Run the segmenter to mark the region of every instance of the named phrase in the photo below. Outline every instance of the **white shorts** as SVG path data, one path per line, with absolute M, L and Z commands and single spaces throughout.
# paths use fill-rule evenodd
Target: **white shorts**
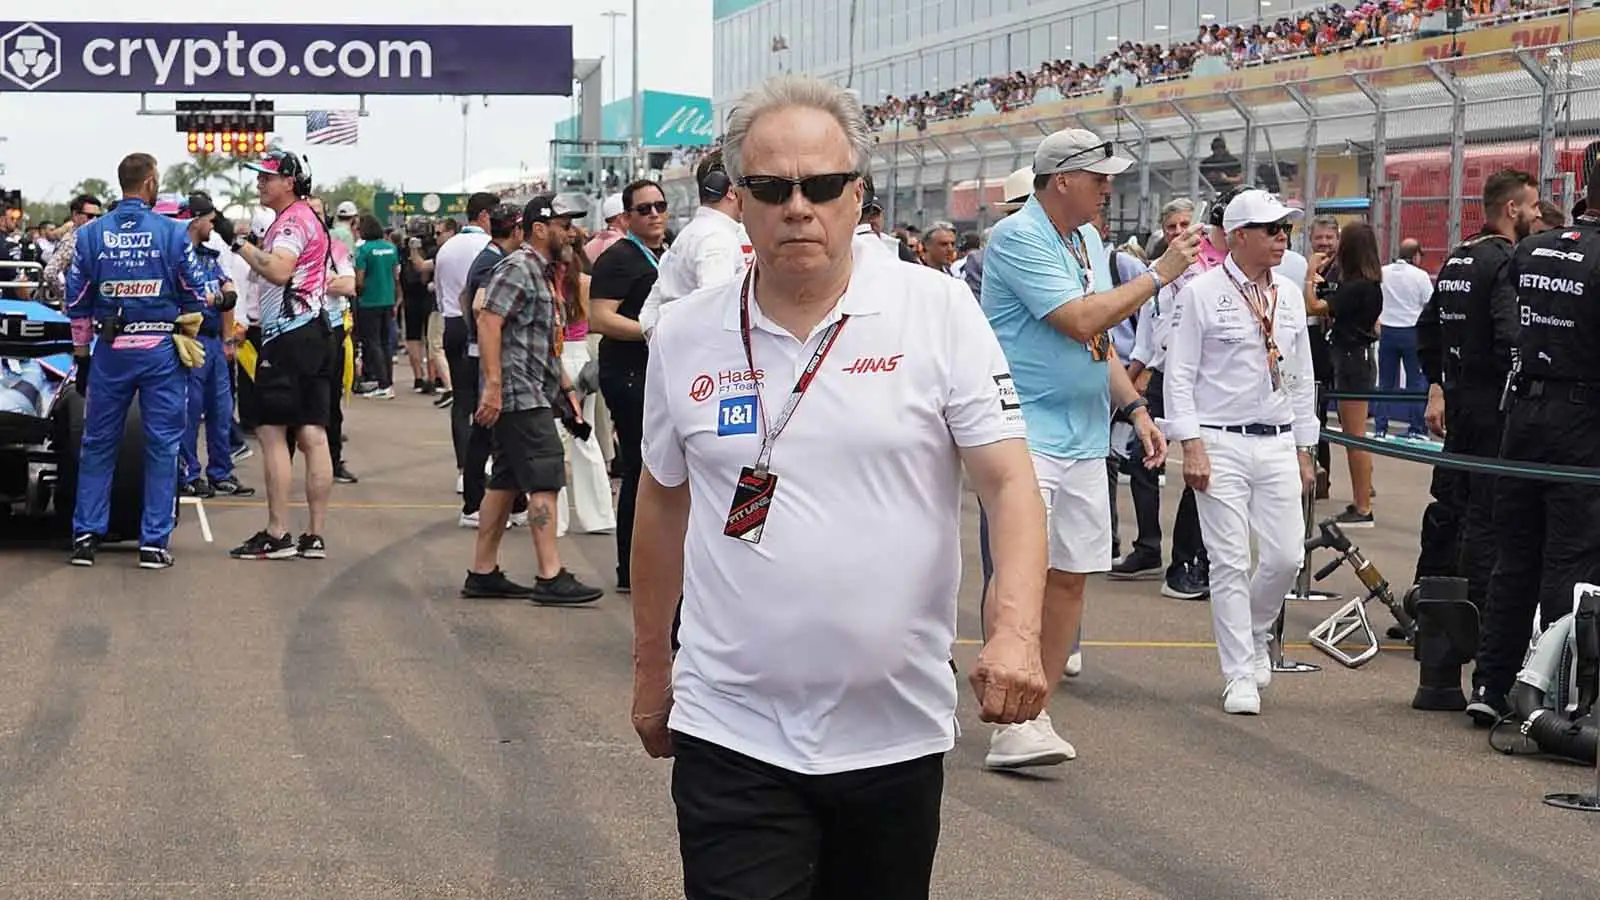
M 1078 574 L 1085 574 L 1109 571 L 1112 563 L 1111 551 L 1110 490 L 1104 459 L 1063 459 L 1032 452 L 1031 456 L 1046 510 L 1049 569 Z

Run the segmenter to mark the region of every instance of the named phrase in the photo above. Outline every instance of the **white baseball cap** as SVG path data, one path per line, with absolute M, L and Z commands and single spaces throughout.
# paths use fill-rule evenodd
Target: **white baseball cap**
M 1113 155 L 1113 144 L 1090 131 L 1082 129 L 1064 129 L 1046 136 L 1036 149 L 1032 170 L 1037 174 L 1057 174 L 1080 171 L 1110 176 L 1119 175 L 1133 165 L 1132 160 Z
M 996 209 L 1005 212 L 1011 212 L 1021 208 L 1033 192 L 1034 171 L 1030 165 L 1017 170 L 1007 176 L 1002 185 L 1002 202 L 996 204 Z
M 623 214 L 623 201 L 620 193 L 608 196 L 602 201 L 601 212 L 601 217 L 603 221 L 608 221 L 613 218 Z
M 359 211 L 357 206 L 352 200 L 345 200 L 340 203 L 336 210 L 336 218 L 353 218 L 359 216 Z
M 1232 199 L 1224 211 L 1222 224 L 1225 232 L 1230 233 L 1239 228 L 1251 225 L 1264 224 L 1298 219 L 1303 216 L 1303 211 L 1283 204 L 1276 195 L 1260 189 L 1250 189 L 1242 192 Z

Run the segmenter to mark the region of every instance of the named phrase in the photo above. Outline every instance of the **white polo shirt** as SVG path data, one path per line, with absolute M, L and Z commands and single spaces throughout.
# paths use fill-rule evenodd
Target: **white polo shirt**
M 1002 349 L 964 283 L 922 267 L 863 264 L 858 252 L 849 289 L 804 343 L 765 318 L 752 295 L 751 338 L 756 378 L 750 378 L 740 337 L 740 280 L 684 297 L 657 327 L 645 382 L 644 463 L 658 483 L 690 486 L 691 512 L 685 547 L 681 649 L 674 660 L 672 728 L 795 773 L 824 774 L 891 764 L 952 749 L 955 737 L 956 679 L 951 667 L 961 555 L 962 469 L 958 450 L 1026 436 Z M 723 534 L 740 469 L 755 463 L 762 432 L 757 404 L 765 401 L 774 420 L 827 329 L 843 313 L 850 317 L 774 448 L 770 466 L 778 481 L 761 541 L 755 545 Z
M 469 225 L 440 246 L 435 257 L 434 278 L 433 282 L 436 287 L 436 300 L 441 314 L 448 318 L 461 316 L 460 295 L 466 284 L 472 263 L 490 240 L 490 235 L 477 226 Z

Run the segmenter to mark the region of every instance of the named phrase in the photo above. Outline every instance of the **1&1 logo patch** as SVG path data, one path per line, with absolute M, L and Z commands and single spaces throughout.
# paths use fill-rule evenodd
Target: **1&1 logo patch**
M 723 398 L 719 403 L 717 431 L 719 436 L 753 434 L 757 433 L 757 397 L 753 394 Z

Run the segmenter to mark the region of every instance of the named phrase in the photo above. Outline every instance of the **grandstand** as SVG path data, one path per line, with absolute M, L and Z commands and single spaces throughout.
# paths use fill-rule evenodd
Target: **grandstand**
M 1204 3 L 1204 8 L 1170 0 L 1105 6 L 1014 0 L 717 0 L 715 102 L 722 113 L 739 90 L 781 68 L 806 71 L 848 83 L 859 91 L 878 129 L 874 171 L 895 221 L 952 220 L 965 227 L 985 225 L 1004 175 L 1024 163 L 1041 134 L 1069 124 L 1094 128 L 1142 163 L 1119 182 L 1111 213 L 1114 226 L 1137 232 L 1164 198 L 1204 190 L 1201 170 L 1226 163 L 1302 202 L 1337 199 L 1343 209 L 1358 209 L 1384 179 L 1383 150 L 1440 150 L 1448 163 L 1450 135 L 1458 126 L 1476 141 L 1521 141 L 1538 156 L 1542 110 L 1538 84 L 1522 70 L 1544 64 L 1518 49 L 1600 36 L 1600 13 L 1537 0 L 1475 0 L 1450 10 L 1443 0 L 1375 0 L 1346 8 L 1335 4 L 1271 15 L 1271 1 Z M 1583 93 L 1600 81 L 1600 45 L 1569 48 L 1572 98 L 1562 109 L 1569 122 L 1600 124 L 1600 96 Z M 1450 68 L 1470 94 L 1461 122 L 1452 121 L 1449 90 L 1432 73 L 1433 62 L 1455 59 Z M 1376 98 L 1405 114 L 1390 117 L 1376 141 Z M 1162 41 L 1179 32 L 1196 38 L 1176 45 Z M 1108 47 L 1107 51 L 1080 55 L 1073 47 Z M 857 16 L 854 41 L 848 40 L 851 9 Z

